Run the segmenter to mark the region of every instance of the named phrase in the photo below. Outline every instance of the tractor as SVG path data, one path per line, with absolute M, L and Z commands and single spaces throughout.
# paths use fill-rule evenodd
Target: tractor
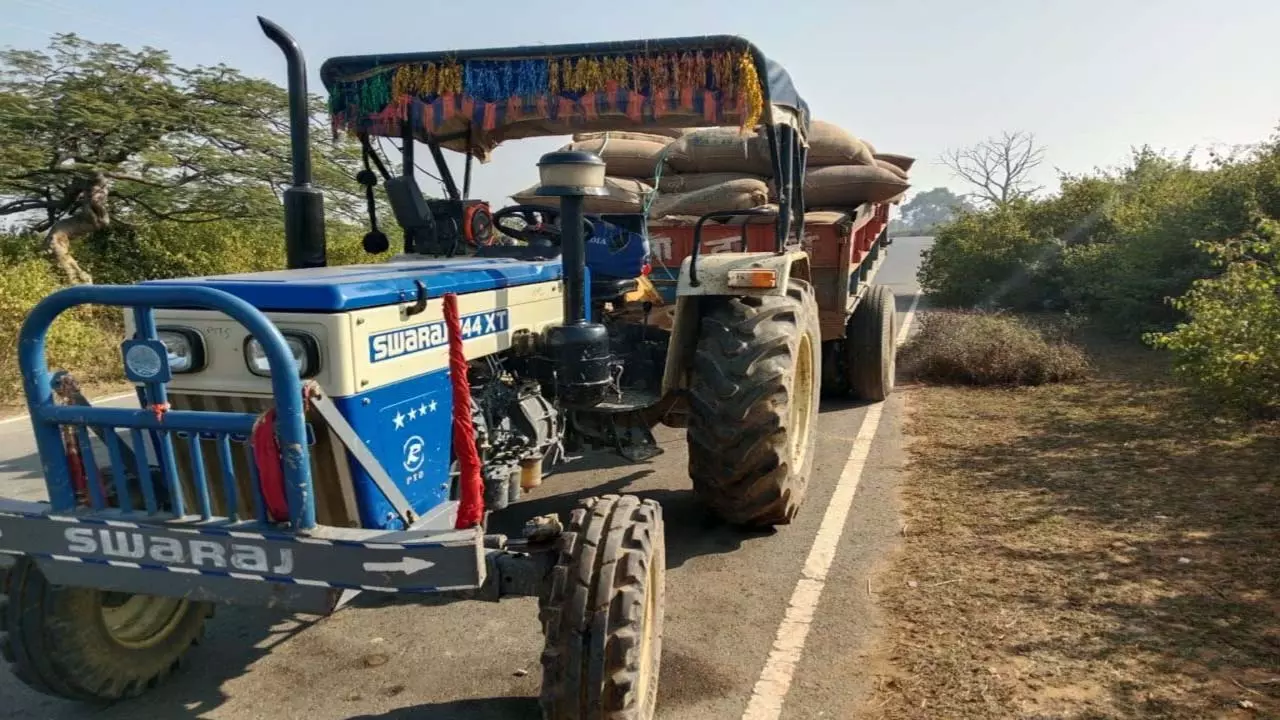
M 333 268 L 326 261 L 324 197 L 312 184 L 306 65 L 298 43 L 275 23 L 257 20 L 287 59 L 293 184 L 283 195 L 287 270 L 65 288 L 39 302 L 21 330 L 19 351 L 31 421 L 47 482 L 48 503 L 0 499 L 0 551 L 17 557 L 0 587 L 0 646 L 16 677 L 43 693 L 88 702 L 111 702 L 141 694 L 171 674 L 202 633 L 217 604 L 234 603 L 331 614 L 362 593 L 453 593 L 473 600 L 535 595 L 544 636 L 541 703 L 545 718 L 652 718 L 659 683 L 665 576 L 663 520 L 659 504 L 628 494 L 583 499 L 568 515 L 535 517 L 518 538 L 487 531 L 489 515 L 530 494 L 577 447 L 607 447 L 638 463 L 658 453 L 651 430 L 658 424 L 687 428 L 693 493 L 729 523 L 750 526 L 786 525 L 801 506 L 811 466 L 824 352 L 809 256 L 801 247 L 805 213 L 801 196 L 809 112 L 786 71 L 742 38 L 725 36 L 334 58 L 321 68 L 335 128 L 360 138 L 371 227 L 363 246 L 386 261 Z M 585 214 L 583 198 L 603 193 L 604 165 L 596 155 L 563 150 L 542 156 L 540 193 L 560 203 L 499 208 L 468 197 L 473 163 L 510 139 L 656 127 L 738 127 L 767 136 L 779 194 L 769 249 L 699 255 L 701 220 L 678 274 L 671 327 L 655 327 L 643 292 L 650 249 L 644 216 Z M 71 375 L 47 367 L 44 336 L 59 314 L 82 303 L 121 307 L 125 313 L 124 370 L 138 391 L 139 408 L 94 407 L 77 391 Z M 448 197 L 427 199 L 417 184 L 415 154 L 424 148 L 434 159 Z M 404 237 L 398 249 L 378 226 L 379 191 Z M 462 189 L 451 174 L 444 151 L 466 155 Z M 380 150 L 382 142 L 399 142 L 401 168 L 395 170 Z M 717 213 L 702 220 L 721 224 L 737 213 Z

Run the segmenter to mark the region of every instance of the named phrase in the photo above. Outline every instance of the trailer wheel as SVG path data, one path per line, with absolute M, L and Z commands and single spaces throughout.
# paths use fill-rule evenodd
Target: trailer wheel
M 821 378 L 821 347 L 818 309 L 811 284 L 793 279 L 786 295 L 711 298 L 704 313 L 693 365 L 689 398 L 690 414 L 688 428 L 689 471 L 695 494 L 720 516 L 731 523 L 750 526 L 770 526 L 790 523 L 803 500 L 817 435 L 812 431 L 818 409 Z
M 32 559 L 22 556 L 9 571 L 0 590 L 0 651 L 17 678 L 41 693 L 79 701 L 103 703 L 136 696 L 160 683 L 178 668 L 187 651 L 201 638 L 206 620 L 212 613 L 211 604 L 164 597 L 119 593 L 49 584 Z
M 873 402 L 883 401 L 890 395 L 894 387 L 896 371 L 896 298 L 891 289 L 883 285 L 872 285 L 848 321 L 844 343 L 844 362 L 847 373 L 847 387 L 854 398 Z
M 558 558 L 540 598 L 540 618 L 545 638 L 541 704 L 546 720 L 650 720 L 654 717 L 661 653 L 665 581 L 665 548 L 661 508 L 656 502 L 631 496 L 608 495 L 580 501 L 559 539 Z

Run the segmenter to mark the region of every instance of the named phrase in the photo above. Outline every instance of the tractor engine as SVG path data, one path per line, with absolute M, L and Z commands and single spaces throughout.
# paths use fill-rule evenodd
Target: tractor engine
M 486 507 L 498 510 L 519 499 L 522 490 L 529 489 L 540 483 L 544 458 L 561 443 L 563 428 L 559 413 L 542 392 L 541 384 L 535 380 L 521 378 L 504 368 L 502 360 L 494 355 L 470 363 L 469 373 L 476 444 L 482 459 L 482 475 L 486 492 Z

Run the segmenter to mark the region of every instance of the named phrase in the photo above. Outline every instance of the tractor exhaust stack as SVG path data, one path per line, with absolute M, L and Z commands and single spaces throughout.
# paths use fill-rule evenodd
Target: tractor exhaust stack
M 312 186 L 312 173 L 308 97 L 305 59 L 296 40 L 275 23 L 260 16 L 257 20 L 266 36 L 279 46 L 286 58 L 288 69 L 287 89 L 289 99 L 292 169 L 292 185 L 283 194 L 287 267 L 291 269 L 327 266 L 323 194 Z

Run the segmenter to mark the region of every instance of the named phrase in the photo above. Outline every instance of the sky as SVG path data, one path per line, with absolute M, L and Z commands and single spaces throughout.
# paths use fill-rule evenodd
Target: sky
M 1059 172 L 1078 173 L 1123 163 L 1131 149 L 1145 144 L 1175 153 L 1258 142 L 1280 127 L 1280 3 L 1275 0 L 972 0 L 854 1 L 828 0 L 701 2 L 694 0 L 649 0 L 620 3 L 503 0 L 448 2 L 428 0 L 221 0 L 201 3 L 152 0 L 0 0 L 0 46 L 38 48 L 55 32 L 74 32 L 92 40 L 166 49 L 181 66 L 224 63 L 283 85 L 286 70 L 280 51 L 261 34 L 254 16 L 264 14 L 294 35 L 307 55 L 312 92 L 324 92 L 316 71 L 330 56 L 715 34 L 741 34 L 786 67 L 814 114 L 872 142 L 878 150 L 917 157 L 911 180 L 917 191 L 946 184 L 961 193 L 967 189 L 937 160 L 942 153 L 1006 131 L 1032 132 L 1046 153 L 1033 181 L 1052 190 Z M 491 163 L 475 167 L 472 194 L 502 206 L 510 194 L 537 182 L 536 159 L 568 139 L 520 140 L 498 148 Z

